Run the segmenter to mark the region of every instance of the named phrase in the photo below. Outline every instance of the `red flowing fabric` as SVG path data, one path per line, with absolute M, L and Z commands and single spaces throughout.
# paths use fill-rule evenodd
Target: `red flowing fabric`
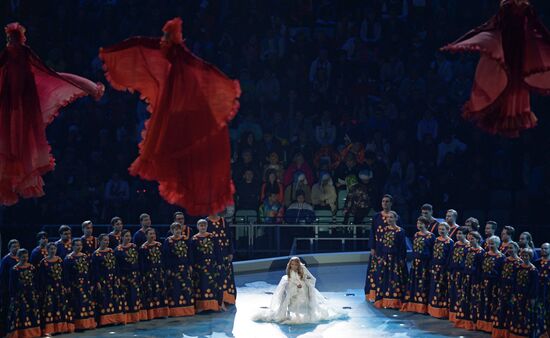
M 47 126 L 58 115 L 58 110 L 81 96 L 92 95 L 97 99 L 102 96 L 104 88 L 102 84 L 97 84 L 76 75 L 55 72 L 44 64 L 40 59 L 25 43 L 25 29 L 17 23 L 11 23 L 5 29 L 8 39 L 8 44 L 0 53 L 0 205 L 14 205 L 20 197 L 27 198 L 44 196 L 42 175 L 54 169 L 55 163 L 48 144 L 45 131 Z
M 499 134 L 510 137 L 517 137 L 521 131 L 535 127 L 537 119 L 530 106 L 530 90 L 546 95 L 550 95 L 550 34 L 537 17 L 533 7 L 525 0 L 506 0 L 501 2 L 499 12 L 483 25 L 469 32 L 454 42 L 441 49 L 452 52 L 476 51 L 481 53 L 470 98 L 463 108 L 463 117 L 473 122 L 480 128 L 492 134 Z
M 215 67 L 192 54 L 184 44 L 181 31 L 181 20 L 177 18 L 167 22 L 163 29 L 165 34 L 163 38 L 132 37 L 114 46 L 100 49 L 100 57 L 104 63 L 107 78 L 115 89 L 137 91 L 147 103 L 151 118 L 146 122 L 138 157 L 129 168 L 130 173 L 148 180 L 159 181 L 159 192 L 166 201 L 184 207 L 191 214 L 202 215 L 220 211 L 233 202 L 234 187 L 231 179 L 229 134 L 227 125 L 237 112 L 240 89 L 238 81 L 229 78 Z

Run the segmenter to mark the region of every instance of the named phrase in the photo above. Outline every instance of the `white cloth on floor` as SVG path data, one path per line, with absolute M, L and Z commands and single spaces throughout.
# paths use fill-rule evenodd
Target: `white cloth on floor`
M 253 318 L 256 321 L 276 322 L 286 324 L 295 324 L 316 323 L 324 321 L 346 318 L 348 315 L 344 312 L 334 308 L 329 305 L 324 297 L 315 287 L 316 279 L 302 263 L 304 275 L 302 280 L 298 273 L 293 271 L 290 272 L 290 278 L 286 275 L 282 277 L 272 297 L 269 309 L 257 313 Z

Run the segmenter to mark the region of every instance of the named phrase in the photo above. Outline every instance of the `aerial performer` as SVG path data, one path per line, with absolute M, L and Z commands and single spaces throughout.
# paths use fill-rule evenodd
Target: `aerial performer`
M 131 37 L 114 46 L 100 49 L 100 57 L 104 63 L 106 77 L 115 89 L 137 91 L 147 104 L 152 117 L 146 122 L 139 148 L 139 155 L 129 168 L 131 174 L 145 179 L 159 181 L 159 193 L 168 202 L 185 208 L 190 214 L 201 215 L 220 211 L 233 201 L 234 186 L 230 174 L 230 149 L 228 123 L 235 115 L 239 106 L 240 87 L 238 81 L 229 78 L 214 66 L 193 55 L 186 46 L 182 36 L 182 20 L 175 17 L 163 26 L 163 38 Z
M 0 53 L 0 205 L 12 205 L 18 202 L 20 197 L 25 198 L 39 197 L 44 195 L 42 175 L 54 169 L 55 161 L 50 152 L 50 147 L 46 138 L 46 127 L 57 117 L 59 109 L 80 97 L 89 95 L 99 100 L 105 90 L 103 85 L 72 74 L 56 72 L 47 66 L 26 43 L 25 28 L 18 23 L 10 23 L 5 28 L 7 45 Z
M 474 51 L 481 53 L 470 98 L 463 107 L 463 117 L 473 123 L 486 132 L 511 137 L 517 137 L 521 131 L 535 127 L 537 119 L 530 106 L 530 91 L 550 96 L 550 33 L 538 18 L 533 7 L 528 0 L 501 0 L 498 13 L 485 23 L 469 32 L 454 42 L 442 48 L 443 51 L 457 52 Z

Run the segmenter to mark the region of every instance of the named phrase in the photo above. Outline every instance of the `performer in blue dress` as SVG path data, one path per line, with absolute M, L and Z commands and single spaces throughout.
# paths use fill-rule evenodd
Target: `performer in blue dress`
M 30 263 L 34 265 L 37 269 L 39 264 L 47 255 L 47 249 L 46 247 L 48 243 L 48 234 L 44 231 L 40 231 L 36 236 L 36 240 L 38 244 L 32 251 L 30 257 Z
M 222 283 L 223 290 L 223 301 L 227 304 L 235 304 L 236 298 L 236 291 L 233 268 L 233 258 L 235 252 L 231 230 L 224 218 L 216 214 L 214 215 L 210 215 L 207 219 L 208 223 L 208 227 L 207 231 L 213 236 L 217 238 L 220 246 L 223 259 L 222 269 L 224 270 L 222 273 L 225 278 Z
M 377 271 L 378 275 L 376 278 L 378 281 L 374 306 L 378 308 L 389 308 L 400 309 L 403 304 L 403 300 L 407 284 L 408 274 L 406 260 L 406 237 L 404 229 L 396 225 L 397 217 L 397 213 L 390 211 L 387 220 L 387 226 L 383 228 L 382 240 L 378 254 L 380 266 Z
M 541 308 L 541 314 L 539 317 L 542 334 L 546 334 L 547 337 L 550 337 L 550 243 L 543 243 L 540 248 L 541 250 L 540 259 L 535 262 L 535 265 L 539 272 L 539 292 L 538 296 L 539 300 L 539 305 Z
M 17 254 L 20 247 L 19 241 L 15 239 L 11 239 L 8 243 L 8 247 L 9 253 L 3 257 L 0 263 L 0 337 L 5 336 L 6 328 L 6 324 L 8 312 L 10 295 L 9 294 L 9 288 L 10 272 L 13 267 L 20 261 Z
M 107 234 L 102 234 L 98 237 L 99 243 L 99 247 L 94 253 L 91 260 L 91 266 L 92 282 L 94 293 L 94 299 L 96 306 L 96 312 L 97 322 L 99 326 L 114 324 L 126 324 L 126 317 L 124 313 L 124 301 L 120 293 L 120 281 L 117 274 L 116 261 L 113 250 L 108 247 L 109 243 L 109 238 Z
M 152 228 L 147 228 L 146 233 L 147 240 L 139 249 L 139 256 L 141 276 L 142 280 L 143 296 L 142 302 L 147 315 L 146 319 L 151 319 L 167 317 L 169 313 L 166 298 L 166 292 L 165 275 L 163 261 L 162 244 L 156 240 L 156 231 Z
M 17 253 L 18 261 L 9 272 L 9 300 L 4 303 L 8 306 L 7 327 L 6 333 L 8 338 L 29 337 L 38 337 L 42 336 L 40 326 L 41 322 L 40 317 L 40 299 L 36 288 L 37 284 L 37 272 L 35 267 L 29 263 L 29 252 L 25 249 L 18 249 Z
M 458 311 L 456 317 L 455 327 L 457 327 L 469 330 L 474 330 L 478 315 L 481 298 L 480 282 L 481 276 L 481 268 L 485 251 L 481 246 L 482 237 L 479 232 L 473 231 L 468 234 L 468 240 L 470 244 L 467 249 L 464 267 L 464 271 L 460 295 L 458 301 Z
M 449 270 L 449 321 L 455 323 L 457 314 L 459 310 L 458 300 L 461 296 L 465 262 L 467 250 L 469 243 L 467 238 L 470 228 L 466 226 L 460 226 L 456 232 L 456 240 L 450 255 Z
M 170 227 L 172 235 L 165 240 L 163 247 L 163 258 L 165 263 L 166 275 L 167 300 L 169 309 L 169 316 L 173 317 L 182 316 L 190 316 L 195 314 L 192 273 L 192 259 L 190 247 L 190 228 L 177 222 L 173 222 Z
M 140 321 L 142 318 L 147 320 L 147 314 L 143 307 L 141 298 L 142 294 L 142 283 L 140 270 L 138 248 L 132 241 L 132 237 L 129 230 L 125 229 L 121 231 L 121 243 L 114 248 L 118 274 L 120 282 L 120 294 L 124 301 L 124 311 L 126 319 L 126 323 L 132 323 Z
M 73 332 L 75 328 L 72 322 L 72 312 L 68 302 L 68 297 L 63 278 L 63 261 L 57 254 L 57 247 L 55 243 L 49 243 L 47 246 L 48 256 L 41 261 L 38 270 L 38 289 L 40 294 L 42 307 L 41 308 L 42 335 L 45 336 L 61 333 Z
M 89 220 L 83 222 L 81 226 L 83 234 L 82 238 L 81 236 L 83 247 L 83 253 L 90 257 L 91 257 L 93 253 L 97 250 L 98 246 L 98 239 L 93 236 L 93 223 Z
M 486 240 L 488 251 L 484 254 L 482 266 L 481 282 L 480 286 L 481 292 L 479 312 L 476 323 L 476 330 L 486 331 L 484 332 L 492 333 L 493 329 L 493 317 L 496 312 L 498 303 L 500 287 L 500 280 L 505 257 L 499 250 L 500 244 L 501 246 L 500 238 L 496 236 L 491 236 Z
M 72 231 L 70 227 L 66 225 L 61 225 L 58 231 L 58 232 L 60 236 L 60 239 L 54 243 L 57 245 L 57 255 L 63 259 L 64 259 L 66 255 L 72 251 Z
M 224 262 L 221 249 L 217 237 L 215 237 L 207 231 L 208 223 L 206 219 L 202 219 L 197 222 L 197 228 L 199 232 L 192 237 L 191 245 L 191 249 L 193 260 L 193 276 L 195 288 L 195 308 L 197 313 L 208 310 L 218 311 L 225 310 L 225 305 L 223 301 L 223 282 L 226 278 L 223 275 L 224 270 L 222 266 Z
M 81 238 L 77 238 L 72 240 L 72 247 L 73 251 L 65 257 L 63 264 L 64 282 L 66 288 L 69 301 L 69 307 L 72 314 L 72 320 L 75 330 L 84 330 L 96 328 L 95 314 L 92 300 L 92 296 L 90 280 L 90 259 L 82 252 L 83 246 Z
M 413 259 L 410 272 L 408 285 L 405 293 L 404 302 L 401 311 L 414 312 L 423 314 L 427 313 L 428 301 L 428 295 L 430 283 L 429 271 L 431 259 L 433 254 L 433 248 L 435 240 L 435 235 L 427 230 L 427 227 L 430 226 L 430 220 L 422 215 L 417 220 L 417 226 L 418 232 L 415 234 L 413 242 Z
M 449 312 L 449 294 L 448 290 L 449 284 L 449 260 L 453 248 L 454 242 L 449 236 L 450 226 L 445 222 L 441 222 L 438 228 L 439 236 L 435 241 L 434 246 L 430 272 L 430 288 L 429 295 L 428 312 L 432 317 L 439 318 L 448 318 Z
M 518 268 L 515 281 L 514 279 L 512 296 L 508 320 L 508 333 L 507 337 L 539 337 L 543 336 L 544 327 L 540 326 L 541 322 L 538 317 L 541 313 L 540 309 L 537 305 L 537 294 L 539 278 L 539 273 L 536 268 L 531 262 L 534 256 L 532 248 L 523 248 L 520 252 L 521 263 Z
M 380 251 L 383 232 L 383 228 L 387 225 L 387 219 L 391 211 L 392 203 L 393 199 L 391 195 L 385 194 L 382 199 L 382 211 L 381 211 L 373 216 L 372 225 L 369 236 L 369 245 L 371 250 L 369 260 L 365 285 L 365 297 L 368 301 L 373 302 L 375 301 L 378 282 L 376 278 L 380 264 L 379 263 L 379 256 L 377 255 Z M 400 225 L 399 217 L 396 224 Z
M 511 302 L 514 284 L 516 279 L 517 271 L 522 262 L 521 258 L 519 256 L 519 245 L 515 242 L 511 241 L 506 244 L 506 257 L 503 264 L 499 284 L 499 292 L 496 309 L 493 315 L 493 327 L 492 334 L 495 338 L 500 337 L 508 337 L 509 333 L 508 320 L 510 318 Z

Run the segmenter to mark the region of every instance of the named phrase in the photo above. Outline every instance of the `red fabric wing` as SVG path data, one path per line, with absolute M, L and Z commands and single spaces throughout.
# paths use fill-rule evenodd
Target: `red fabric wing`
M 160 49 L 160 39 L 156 38 L 137 37 L 128 39 L 117 45 L 107 48 L 101 48 L 99 56 L 104 63 L 105 74 L 108 80 L 113 87 L 118 90 L 128 90 L 131 92 L 137 91 L 142 99 L 146 101 L 148 105 L 148 109 L 151 113 L 156 111 L 158 99 L 163 91 L 163 86 L 166 82 L 166 77 L 171 66 Z
M 26 45 L 9 46 L 2 52 L 0 74 L 0 204 L 9 205 L 15 204 L 20 196 L 26 198 L 44 196 L 42 175 L 54 169 L 54 160 L 50 153 L 50 147 L 47 141 L 45 131 L 47 125 L 57 113 L 58 109 L 80 96 L 91 94 L 97 97 L 101 96 L 103 86 L 70 74 L 61 75 L 48 68 Z
M 220 211 L 233 202 L 234 186 L 231 180 L 230 151 L 228 128 L 226 127 L 213 134 L 205 142 L 201 142 L 193 149 L 189 151 L 194 155 L 179 161 L 175 169 L 180 176 L 174 181 L 160 181 L 159 189 L 160 195 L 170 203 L 185 207 L 189 213 L 196 215 L 205 215 L 214 211 Z
M 542 94 L 550 95 L 550 32 L 542 24 L 534 14 L 530 11 L 525 32 L 525 46 L 524 51 L 525 55 L 523 69 L 525 83 L 531 88 Z
M 477 67 L 473 86 L 470 99 L 466 104 L 464 108 L 464 114 L 466 118 L 471 118 L 471 115 L 476 113 L 485 109 L 496 101 L 498 97 L 502 94 L 508 83 L 507 72 L 505 68 L 504 57 L 501 34 L 499 30 L 489 30 L 485 31 L 478 31 L 473 34 L 469 33 L 464 37 L 449 45 L 446 46 L 441 50 L 453 52 L 469 52 L 476 51 L 482 53 Z
M 230 177 L 230 148 L 227 124 L 237 112 L 240 89 L 238 82 L 230 79 L 215 67 L 196 57 L 180 44 L 160 46 L 160 39 L 153 39 L 137 37 L 127 40 L 115 46 L 101 50 L 101 55 L 109 81 L 118 89 L 126 88 L 140 92 L 142 98 L 149 102 L 152 115 L 145 125 L 139 155 L 129 169 L 131 174 L 139 176 L 145 179 L 158 181 L 160 193 L 168 202 L 182 206 L 190 213 L 199 215 L 219 211 L 232 201 L 234 190 Z

